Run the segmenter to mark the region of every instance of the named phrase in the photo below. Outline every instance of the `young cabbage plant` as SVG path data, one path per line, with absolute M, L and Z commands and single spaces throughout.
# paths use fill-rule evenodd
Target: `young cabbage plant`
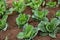
M 23 25 L 24 27 L 24 23 L 25 25 L 28 21 L 30 17 L 30 15 L 22 14 L 21 14 L 16 18 L 16 22 L 20 29 Z
M 15 12 L 16 11 L 20 13 L 23 12 L 26 6 L 24 2 L 24 0 L 17 0 L 19 1 L 15 0 L 14 0 L 13 4 L 13 8 Z
M 56 6 L 56 2 L 55 2 L 50 1 L 46 3 L 46 6 L 52 8 L 54 8 Z
M 43 36 L 47 36 L 48 35 L 53 38 L 56 38 L 56 35 L 58 31 L 58 26 L 60 23 L 60 22 L 57 18 L 53 18 L 50 22 L 46 20 L 45 21 L 41 21 L 38 25 L 38 30 L 42 31 L 41 32 L 40 35 Z
M 27 4 L 27 6 L 29 6 L 33 9 L 38 9 L 40 7 L 44 0 L 26 0 Z
M 32 18 L 35 19 L 39 20 L 39 21 L 43 19 L 45 18 L 43 17 L 46 17 L 48 13 L 48 10 L 41 10 L 43 11 L 39 10 L 33 10 L 33 13 Z
M 30 40 L 36 36 L 38 32 L 38 30 L 31 25 L 27 23 L 27 24 L 24 25 L 23 32 L 20 32 L 17 36 L 18 39 L 29 40 Z
M 3 30 L 5 31 L 6 30 L 8 26 L 6 20 L 7 22 L 8 15 L 4 15 L 2 19 L 0 19 L 0 31 Z
M 6 5 L 5 0 L 0 0 L 0 16 L 3 15 L 6 10 Z

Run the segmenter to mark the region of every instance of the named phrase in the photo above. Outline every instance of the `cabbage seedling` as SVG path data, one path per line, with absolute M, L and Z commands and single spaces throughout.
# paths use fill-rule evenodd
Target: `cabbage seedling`
M 18 14 L 20 15 L 16 18 L 16 22 L 19 27 L 19 28 L 23 26 L 24 26 L 25 23 L 27 23 L 30 17 L 29 15 L 23 14 Z
M 42 6 L 40 5 L 42 4 L 44 0 L 26 0 L 27 4 L 27 6 L 29 6 L 33 9 L 37 9 Z
M 24 27 L 23 32 L 20 32 L 17 36 L 18 39 L 30 40 L 36 36 L 38 32 L 38 30 L 33 27 L 33 26 L 29 24 L 25 24 Z
M 13 8 L 15 12 L 16 11 L 20 13 L 23 12 L 26 6 L 24 2 L 24 0 L 17 0 L 19 1 L 14 0 L 13 4 Z
M 44 36 L 49 35 L 50 37 L 55 38 L 56 38 L 56 33 L 58 32 L 57 29 L 58 31 L 58 26 L 60 23 L 60 22 L 57 18 L 53 18 L 50 22 L 48 21 L 41 21 L 38 25 L 38 30 L 42 31 L 41 32 L 41 34 L 39 35 Z
M 48 10 L 41 10 L 43 11 L 39 10 L 41 11 L 37 10 L 33 10 L 33 13 L 32 18 L 34 19 L 41 20 L 45 18 L 43 17 L 46 17 L 48 13 Z

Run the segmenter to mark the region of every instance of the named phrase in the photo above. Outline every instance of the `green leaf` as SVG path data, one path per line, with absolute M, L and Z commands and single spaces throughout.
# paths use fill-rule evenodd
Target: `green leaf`
M 0 30 L 3 30 L 5 28 L 6 22 L 1 20 L 0 21 Z
M 46 27 L 45 29 L 45 24 L 42 20 L 38 25 L 38 30 L 39 30 L 43 32 L 47 32 Z
M 60 27 L 58 27 L 54 30 L 54 33 L 57 33 L 55 34 L 60 33 Z
M 56 34 L 53 32 L 54 33 L 50 33 L 49 36 L 53 38 L 56 38 Z
M 24 26 L 25 23 L 27 23 L 30 17 L 30 15 L 22 14 L 21 14 L 16 18 L 16 22 L 20 29 L 21 26 Z
M 27 23 L 24 27 L 25 29 L 24 30 L 25 38 L 29 38 L 30 37 L 33 30 L 33 26 L 28 24 Z
M 38 33 L 38 32 L 37 28 L 32 29 L 34 30 L 31 35 L 30 39 L 33 39 Z
M 43 21 L 46 26 L 49 21 L 47 17 L 45 17 L 41 20 Z
M 51 1 L 46 4 L 46 5 L 51 8 L 54 8 L 56 6 L 56 2 L 53 2 Z
M 43 11 L 36 10 L 32 10 L 33 14 L 32 18 L 39 20 L 41 20 L 45 17 L 47 16 L 48 12 L 48 10 L 41 10 Z
M 56 17 L 60 17 L 60 11 L 59 9 L 56 13 Z
M 41 32 L 40 35 L 42 36 L 46 36 L 50 33 L 47 33 Z
M 53 18 L 51 21 L 51 24 L 55 24 L 53 25 L 58 26 L 60 23 L 60 22 L 57 18 Z
M 4 15 L 2 19 L 2 20 L 6 22 L 8 17 L 8 15 Z
M 18 39 L 23 39 L 24 37 L 24 33 L 22 32 L 20 32 L 17 36 Z
M 15 9 L 13 8 L 11 8 L 7 10 L 6 13 L 8 15 L 12 14 Z

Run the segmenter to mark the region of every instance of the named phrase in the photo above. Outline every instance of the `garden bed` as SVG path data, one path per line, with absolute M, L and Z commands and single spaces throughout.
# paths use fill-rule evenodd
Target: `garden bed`
M 8 29 L 5 31 L 1 31 L 0 34 L 0 40 L 4 40 L 6 37 L 7 35 L 8 39 L 9 40 L 18 40 L 16 36 L 17 36 L 18 33 L 22 31 L 22 29 L 20 29 L 16 26 L 18 26 L 16 23 L 16 18 L 17 18 L 19 14 L 17 12 L 13 12 L 12 14 L 8 16 L 8 21 L 7 19 L 8 25 Z M 43 37 L 38 34 L 41 32 L 38 32 L 37 36 L 32 39 L 35 40 L 60 40 L 60 33 L 56 35 L 58 36 L 56 38 L 52 38 L 48 36 Z M 42 9 L 48 9 L 49 11 L 48 15 L 47 16 L 49 20 L 52 20 L 50 19 L 54 17 L 57 10 L 60 10 L 60 7 L 50 8 L 46 8 L 42 7 Z M 34 26 L 37 26 L 38 24 L 38 22 L 33 20 L 31 17 L 29 21 L 28 22 L 28 23 Z M 32 9 L 30 7 L 26 7 L 25 11 L 24 12 L 24 13 L 32 15 Z M 7 2 L 10 8 L 11 6 L 12 8 L 11 2 L 12 4 L 12 0 L 7 0 Z

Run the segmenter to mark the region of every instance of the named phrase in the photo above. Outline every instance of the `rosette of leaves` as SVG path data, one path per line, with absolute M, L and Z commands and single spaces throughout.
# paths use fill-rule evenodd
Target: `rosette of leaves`
M 23 12 L 26 6 L 24 2 L 24 0 L 17 0 L 19 1 L 15 0 L 13 2 L 13 7 L 14 11 L 16 11 L 20 13 Z
M 56 6 L 56 2 L 50 1 L 46 3 L 46 6 L 52 8 L 54 8 Z
M 24 26 L 24 23 L 25 25 L 28 21 L 30 17 L 30 15 L 22 14 L 18 14 L 20 15 L 16 18 L 16 22 L 19 27 L 19 28 L 23 26 Z
M 2 19 L 0 19 L 0 31 L 3 30 L 5 31 L 7 29 L 7 25 L 8 27 L 6 20 L 7 22 L 8 15 L 4 15 Z
M 57 18 L 53 18 L 50 22 L 48 20 L 42 21 L 38 24 L 38 30 L 42 31 L 41 32 L 40 35 L 43 36 L 47 36 L 48 35 L 53 38 L 56 38 L 56 35 L 59 29 L 58 24 L 59 26 L 60 22 Z
M 27 6 L 29 6 L 33 9 L 37 9 L 42 6 L 40 5 L 42 4 L 44 0 L 26 0 Z
M 44 19 L 44 17 L 46 17 L 48 13 L 48 10 L 33 10 L 33 13 L 32 18 L 38 20 L 39 20 L 39 21 Z
M 60 11 L 59 9 L 56 13 L 56 17 L 60 20 Z
M 3 15 L 6 10 L 6 5 L 5 0 L 0 0 L 0 16 Z
M 17 36 L 18 39 L 29 40 L 33 39 L 37 34 L 38 32 L 38 30 L 31 25 L 29 24 L 25 24 L 24 27 L 23 32 L 20 32 Z

